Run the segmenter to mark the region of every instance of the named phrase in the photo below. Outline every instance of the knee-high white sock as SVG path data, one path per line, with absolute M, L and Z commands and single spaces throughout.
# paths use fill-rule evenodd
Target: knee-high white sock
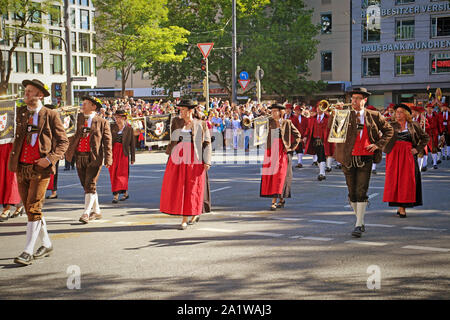
M 442 158 L 442 152 L 439 151 L 437 154 L 439 160 L 443 159 Z
M 85 196 L 85 207 L 84 214 L 90 215 L 95 199 L 95 194 L 93 193 L 86 193 Z
M 432 153 L 433 165 L 437 165 L 437 154 L 436 153 Z
M 447 157 L 450 156 L 450 146 L 448 146 L 447 145 L 446 150 Z
M 374 162 L 372 165 L 372 171 L 375 170 L 376 170 L 376 166 L 377 166 Z
M 313 155 L 313 162 L 317 162 L 318 158 L 317 155 Z
M 330 157 L 329 156 L 326 160 L 326 166 L 327 168 L 331 168 L 332 160 L 334 160 Z
M 96 214 L 100 214 L 100 209 L 98 197 L 98 193 L 97 192 L 93 195 L 95 196 L 94 207 L 94 211 Z
M 423 158 L 423 167 L 426 167 L 427 165 L 428 159 L 428 155 L 424 155 Z
M 39 235 L 42 224 L 40 220 L 38 221 L 29 222 L 30 225 L 27 224 L 27 242 L 24 252 L 29 253 L 27 254 L 33 255 L 34 251 L 35 244 Z
M 325 175 L 325 169 L 326 163 L 324 162 L 320 162 L 319 165 L 319 171 L 320 169 L 319 174 L 321 175 Z
M 356 216 L 357 210 L 357 203 L 355 202 L 350 202 L 350 205 L 353 210 L 353 211 L 355 214 Z
M 42 218 L 42 224 L 39 235 L 42 242 L 42 245 L 47 248 L 50 248 L 52 245 L 48 234 L 46 222 L 44 218 Z
M 298 164 L 302 164 L 303 157 L 303 153 L 299 153 L 301 154 L 297 154 L 298 160 Z
M 356 212 L 357 220 L 355 226 L 355 227 L 362 226 L 364 223 L 364 217 L 367 205 L 367 202 L 357 202 L 357 214 Z

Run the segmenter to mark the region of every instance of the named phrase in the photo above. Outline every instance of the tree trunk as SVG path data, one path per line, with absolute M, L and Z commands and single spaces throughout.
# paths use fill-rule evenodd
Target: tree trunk
M 122 71 L 122 88 L 121 97 L 123 98 L 125 97 L 125 93 L 126 83 L 127 80 L 125 72 L 125 68 L 122 68 L 121 73 Z

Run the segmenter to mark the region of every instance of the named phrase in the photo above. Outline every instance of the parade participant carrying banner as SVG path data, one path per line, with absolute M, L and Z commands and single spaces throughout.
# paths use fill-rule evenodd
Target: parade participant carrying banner
M 15 128 L 16 108 L 16 104 L 15 100 L 8 100 L 4 101 L 0 101 L 0 144 L 12 143 L 15 133 Z
M 254 126 L 254 138 L 253 145 L 256 146 L 264 144 L 266 142 L 268 133 L 269 132 L 268 128 L 269 122 L 268 117 L 258 117 L 253 120 Z
M 79 111 L 79 107 L 75 106 L 70 106 L 66 107 L 59 108 L 56 110 L 60 113 L 61 121 L 63 124 L 67 137 L 70 137 L 74 135 L 76 131 L 76 126 L 78 113 Z
M 162 115 L 154 115 L 146 117 L 146 142 L 163 141 L 169 141 L 170 139 L 171 114 L 166 114 Z

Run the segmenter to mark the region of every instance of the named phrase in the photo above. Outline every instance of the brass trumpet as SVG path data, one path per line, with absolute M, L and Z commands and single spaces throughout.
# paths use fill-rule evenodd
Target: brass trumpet
M 320 100 L 318 108 L 323 112 L 325 112 L 329 110 L 333 112 L 337 109 L 336 105 L 341 104 L 341 103 L 330 104 L 327 100 Z M 347 107 L 351 107 L 352 103 L 348 103 L 340 105 L 345 109 L 350 109 Z
M 253 121 L 253 120 L 248 119 L 250 118 L 245 117 L 244 119 L 243 117 L 242 124 L 242 125 L 246 127 L 250 127 Z

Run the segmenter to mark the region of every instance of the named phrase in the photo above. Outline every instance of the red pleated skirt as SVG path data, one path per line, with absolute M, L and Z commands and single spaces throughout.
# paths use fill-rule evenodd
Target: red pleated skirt
M 49 190 L 53 191 L 54 185 L 54 174 L 51 174 L 49 183 L 47 189 L 48 190 Z
M 179 142 L 173 150 L 168 160 L 163 180 L 160 201 L 160 211 L 168 214 L 188 216 L 199 215 L 202 213 L 205 188 L 205 171 L 203 163 L 198 161 L 193 162 L 195 158 L 194 145 L 190 142 Z
M 412 146 L 411 142 L 401 141 L 396 141 L 392 151 L 386 155 L 386 162 L 385 185 L 383 198 L 383 202 L 408 203 L 416 203 L 416 190 L 415 167 L 415 159 L 411 152 Z
M 124 155 L 123 151 L 123 147 L 122 143 L 115 142 L 113 146 L 113 163 L 109 169 L 111 185 L 112 192 L 124 191 L 128 190 L 129 170 L 129 161 L 128 157 Z
M 16 175 L 15 173 L 8 170 L 8 165 L 9 157 L 12 147 L 12 143 L 8 143 L 6 144 L 0 144 L 0 204 L 17 204 L 21 201 L 19 192 L 18 191 L 18 185 Z
M 288 168 L 288 156 L 283 144 L 282 140 L 279 138 L 272 141 L 271 149 L 266 149 L 263 162 L 260 192 L 260 197 L 278 197 L 282 195 Z

